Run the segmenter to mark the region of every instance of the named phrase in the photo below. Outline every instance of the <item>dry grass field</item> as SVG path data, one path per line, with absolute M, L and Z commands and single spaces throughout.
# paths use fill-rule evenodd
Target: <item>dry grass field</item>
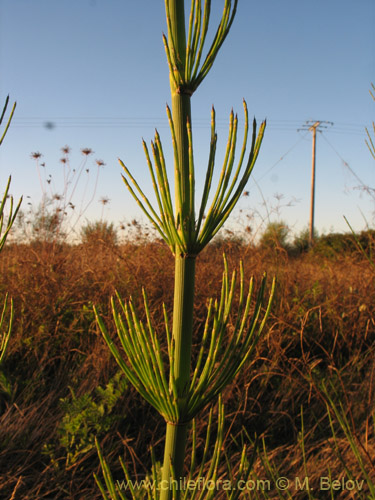
M 115 339 L 115 331 L 108 302 L 116 289 L 123 298 L 131 296 L 142 318 L 142 287 L 147 288 L 154 324 L 160 325 L 160 339 L 164 342 L 162 302 L 171 316 L 173 293 L 173 259 L 168 249 L 161 243 L 107 245 L 99 241 L 77 245 L 53 243 L 7 244 L 0 257 L 0 286 L 3 296 L 7 290 L 14 300 L 15 316 L 13 331 L 2 371 L 0 410 L 0 499 L 100 499 L 101 495 L 93 479 L 93 473 L 101 474 L 93 439 L 97 436 L 116 480 L 124 479 L 117 457 L 122 456 L 134 478 L 142 478 L 151 468 L 149 446 L 153 445 L 158 460 L 163 450 L 164 422 L 119 374 L 119 370 L 95 324 L 92 305 L 96 304 Z M 374 270 L 361 252 L 307 252 L 295 255 L 279 250 L 267 250 L 225 240 L 207 247 L 198 259 L 194 343 L 198 345 L 204 324 L 208 296 L 219 296 L 224 250 L 231 270 L 243 259 L 246 276 L 254 275 L 257 284 L 266 270 L 269 277 L 277 276 L 277 291 L 264 336 L 252 360 L 224 393 L 226 419 L 224 448 L 231 466 L 235 469 L 240 459 L 241 442 L 251 442 L 257 434 L 260 443 L 254 466 L 254 478 L 289 477 L 293 484 L 289 490 L 290 498 L 371 498 L 361 464 L 365 467 L 369 480 L 375 482 L 374 390 L 375 306 Z M 316 492 L 321 477 L 364 480 L 363 489 L 353 491 L 349 482 L 344 488 Z M 330 404 L 331 425 L 327 408 L 328 395 L 350 424 L 351 434 L 345 434 Z M 209 409 L 204 409 L 197 423 L 199 436 L 203 435 Z M 310 492 L 295 484 L 295 477 L 309 478 Z M 287 493 L 273 488 L 267 492 L 269 498 L 288 498 Z M 261 491 L 250 491 L 242 498 L 263 498 Z M 351 440 L 356 444 L 355 452 L 350 446 Z M 225 498 L 223 491 L 216 497 Z

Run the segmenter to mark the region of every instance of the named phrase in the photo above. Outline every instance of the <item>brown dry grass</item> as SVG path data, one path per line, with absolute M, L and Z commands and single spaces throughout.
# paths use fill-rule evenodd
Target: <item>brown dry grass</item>
M 369 457 L 374 456 L 374 436 L 368 423 L 373 407 L 375 326 L 374 317 L 374 274 L 366 260 L 358 255 L 337 255 L 329 258 L 311 253 L 295 257 L 283 253 L 267 252 L 228 241 L 206 249 L 198 259 L 194 342 L 198 343 L 204 322 L 207 297 L 219 294 L 222 269 L 222 254 L 225 249 L 230 269 L 237 267 L 240 257 L 244 260 L 246 276 L 254 275 L 258 284 L 264 271 L 278 277 L 277 292 L 263 342 L 258 347 L 254 359 L 224 392 L 227 420 L 226 451 L 234 468 L 239 458 L 239 446 L 245 429 L 252 439 L 255 434 L 264 438 L 269 456 L 282 475 L 290 477 L 305 476 L 299 437 L 301 428 L 301 405 L 303 405 L 308 471 L 311 483 L 321 476 L 341 477 L 345 470 L 333 450 L 325 399 L 320 387 L 322 380 L 334 383 L 336 400 L 341 400 L 355 427 L 359 441 L 367 446 Z M 72 246 L 60 244 L 10 245 L 4 249 L 0 261 L 0 290 L 9 292 L 15 303 L 15 325 L 4 368 L 14 387 L 13 397 L 0 403 L 0 497 L 18 499 L 96 499 L 101 497 L 91 475 L 99 470 L 97 454 L 91 451 L 73 466 L 64 468 L 64 449 L 57 446 L 56 429 L 63 415 L 58 400 L 69 395 L 68 385 L 73 387 L 77 396 L 93 391 L 98 384 L 104 385 L 116 371 L 116 366 L 96 328 L 90 304 L 96 304 L 114 335 L 109 310 L 109 298 L 117 289 L 123 298 L 131 295 L 141 315 L 141 286 L 146 287 L 154 320 L 162 333 L 161 303 L 165 303 L 171 317 L 173 293 L 173 258 L 162 244 L 155 242 L 111 247 L 101 244 Z M 164 422 L 130 387 L 116 406 L 116 412 L 122 417 L 100 442 L 116 478 L 122 479 L 117 459 L 118 454 L 123 456 L 133 477 L 145 475 L 150 466 L 148 446 L 153 443 L 157 455 L 162 451 Z M 347 463 L 361 476 L 347 441 L 341 432 L 339 439 Z M 56 442 L 59 466 L 55 467 L 41 449 L 46 442 Z M 254 466 L 258 476 L 264 478 L 266 473 L 259 457 Z M 203 430 L 207 413 L 205 409 L 197 426 Z M 374 467 L 367 455 L 369 473 L 375 481 Z M 291 492 L 294 498 L 307 498 L 306 492 Z M 335 498 L 354 498 L 343 492 L 335 492 Z

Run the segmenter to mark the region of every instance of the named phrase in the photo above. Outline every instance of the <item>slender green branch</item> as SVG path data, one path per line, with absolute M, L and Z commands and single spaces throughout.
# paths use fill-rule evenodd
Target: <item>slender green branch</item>
M 0 252 L 2 249 L 6 241 L 8 235 L 15 221 L 16 217 L 21 205 L 23 199 L 22 195 L 15 209 L 14 208 L 14 201 L 12 196 L 10 196 L 10 205 L 9 209 L 8 218 L 4 232 L 3 233 L 4 221 L 4 215 L 5 205 L 8 198 L 8 195 L 11 182 L 11 176 L 9 176 L 5 191 L 0 205 L 0 237 L 1 235 L 0 244 Z
M 14 313 L 13 304 L 13 299 L 10 300 L 10 311 L 7 330 L 5 333 L 1 333 L 3 330 L 6 315 L 8 307 L 8 294 L 6 294 L 1 315 L 0 322 L 0 366 L 5 355 L 11 334 L 13 322 Z
M 11 123 L 16 107 L 16 101 L 13 105 L 12 109 L 5 128 L 3 133 L 0 139 L 0 145 L 1 145 L 6 135 Z M 0 119 L 0 124 L 1 126 L 9 101 L 9 94 L 6 99 Z
M 241 195 L 248 181 L 256 161 L 264 134 L 265 126 L 265 121 L 261 125 L 258 134 L 255 119 L 253 122 L 253 131 L 251 147 L 247 164 L 241 178 L 239 179 L 241 169 L 245 153 L 247 138 L 247 108 L 246 103 L 244 100 L 245 120 L 245 128 L 243 144 L 238 165 L 234 176 L 230 186 L 228 187 L 233 161 L 237 128 L 232 112 L 230 119 L 229 135 L 225 157 L 219 181 L 214 199 L 209 210 L 204 224 L 197 239 L 197 252 L 204 248 L 218 231 L 228 218 Z M 208 172 L 210 172 L 206 178 L 205 190 L 203 194 L 202 203 L 206 204 L 210 187 L 211 171 L 212 167 L 209 166 Z M 201 210 L 199 222 L 203 216 Z
M 206 1 L 204 5 L 203 20 L 202 29 L 200 33 L 199 48 L 197 44 L 195 51 L 196 56 L 195 57 L 195 62 L 192 57 L 191 63 L 192 71 L 192 81 L 196 81 L 203 50 L 205 42 L 208 29 L 211 3 Z M 201 8 L 201 1 L 200 3 L 200 10 Z

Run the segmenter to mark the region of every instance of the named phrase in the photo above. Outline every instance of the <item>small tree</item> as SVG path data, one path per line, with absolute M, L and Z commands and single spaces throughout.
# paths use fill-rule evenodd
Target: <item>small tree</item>
M 289 246 L 288 241 L 290 229 L 285 222 L 280 221 L 278 222 L 270 222 L 267 226 L 260 239 L 259 243 L 261 247 L 268 248 L 276 250 L 286 250 Z
M 112 246 L 117 245 L 118 241 L 118 235 L 113 223 L 109 223 L 106 221 L 99 220 L 101 221 L 87 222 L 86 225 L 81 228 L 81 240 L 83 244 L 93 245 L 94 246 L 100 244 L 106 244 Z
M 293 249 L 300 253 L 307 251 L 310 248 L 309 241 L 310 232 L 308 227 L 306 227 L 298 234 L 294 237 L 293 244 Z M 318 236 L 316 229 L 314 232 L 315 238 L 319 237 Z

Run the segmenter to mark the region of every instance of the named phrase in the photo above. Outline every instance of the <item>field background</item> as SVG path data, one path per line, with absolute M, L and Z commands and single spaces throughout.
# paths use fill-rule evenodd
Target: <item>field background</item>
M 125 479 L 117 458 L 122 455 L 133 478 L 143 478 L 151 466 L 149 446 L 153 445 L 159 460 L 163 449 L 164 422 L 123 379 L 95 323 L 91 304 L 97 305 L 114 339 L 115 331 L 110 312 L 109 299 L 117 290 L 124 299 L 130 296 L 143 319 L 141 288 L 147 289 L 153 320 L 164 343 L 162 302 L 171 316 L 173 293 L 173 258 L 163 243 L 142 238 L 119 244 L 91 233 L 84 243 L 71 245 L 56 241 L 35 241 L 29 244 L 9 243 L 0 256 L 0 288 L 3 296 L 7 291 L 14 300 L 15 316 L 13 332 L 1 374 L 2 388 L 0 403 L 0 498 L 17 499 L 100 499 L 101 495 L 93 480 L 93 473 L 101 474 L 93 439 L 97 436 L 116 480 Z M 321 476 L 348 477 L 347 466 L 356 479 L 364 479 L 358 459 L 349 446 L 350 441 L 333 419 L 337 435 L 334 441 L 328 417 L 323 382 L 329 387 L 331 397 L 347 417 L 358 449 L 370 478 L 375 482 L 375 449 L 373 421 L 374 393 L 375 304 L 374 270 L 351 236 L 328 236 L 320 238 L 312 251 L 277 244 L 249 245 L 239 238 L 224 238 L 211 245 L 198 257 L 194 344 L 198 344 L 204 326 L 207 298 L 219 295 L 224 251 L 231 269 L 238 268 L 239 260 L 243 259 L 246 277 L 254 275 L 257 285 L 265 271 L 270 278 L 277 275 L 277 291 L 264 336 L 252 360 L 224 393 L 226 424 L 225 451 L 233 468 L 239 463 L 241 444 L 257 435 L 262 438 L 274 471 L 291 478 L 308 476 L 313 487 Z M 261 444 L 253 469 L 261 480 L 269 477 Z M 201 413 L 197 424 L 199 436 L 203 436 L 209 408 Z M 370 232 L 361 236 L 367 255 L 371 254 L 372 236 Z M 356 492 L 336 491 L 333 498 L 360 498 Z M 308 499 L 306 491 L 290 491 L 293 498 Z M 321 492 L 317 498 L 332 498 L 330 492 Z M 270 498 L 278 498 L 275 491 L 268 493 Z

